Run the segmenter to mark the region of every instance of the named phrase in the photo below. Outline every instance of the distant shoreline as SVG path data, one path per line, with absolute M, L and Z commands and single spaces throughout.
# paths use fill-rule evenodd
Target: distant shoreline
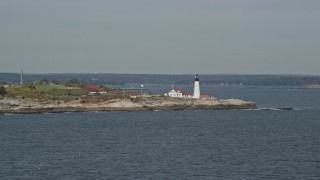
M 193 83 L 193 74 L 139 74 L 105 73 L 57 73 L 41 74 L 24 73 L 24 82 L 34 82 L 42 79 L 63 81 L 78 78 L 82 82 L 89 84 L 104 85 L 123 85 L 127 83 L 146 84 L 166 84 L 170 85 L 173 83 L 176 85 L 188 85 Z M 232 85 L 255 86 L 286 86 L 305 87 L 308 85 L 320 85 L 320 75 L 316 75 L 282 74 L 215 74 L 201 74 L 201 84 L 212 85 Z M 20 73 L 10 73 L 0 72 L 0 82 L 13 83 L 20 83 Z

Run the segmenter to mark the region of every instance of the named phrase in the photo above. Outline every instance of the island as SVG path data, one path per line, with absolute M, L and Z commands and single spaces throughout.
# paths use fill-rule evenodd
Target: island
M 135 91 L 109 87 L 102 85 L 98 86 L 93 84 L 86 84 L 74 79 L 62 82 L 54 81 L 50 82 L 45 79 L 32 83 L 28 82 L 17 84 L 10 86 L 8 85 L 0 87 L 0 114 L 11 113 L 48 113 L 71 112 L 113 111 L 142 111 L 165 110 L 210 110 L 233 109 L 256 109 L 256 103 L 237 99 L 218 99 L 214 97 L 209 93 L 200 94 L 200 87 L 199 78 L 197 74 L 195 77 L 194 90 L 193 94 L 182 91 L 181 89 L 172 87 L 167 93 L 163 94 L 143 93 L 144 86 L 142 84 L 140 94 Z
M 187 99 L 167 97 L 147 97 L 143 98 L 132 98 L 128 99 L 126 98 L 101 101 L 95 102 L 97 101 L 79 99 L 67 102 L 60 100 L 31 99 L 29 98 L 4 98 L 0 100 L 0 114 L 9 113 L 16 113 L 20 114 L 31 113 L 48 113 L 71 112 L 85 112 L 108 111 L 142 111 L 165 110 L 210 110 L 233 109 L 256 109 L 256 104 L 252 102 L 249 102 L 237 99 L 218 99 L 214 98 L 206 99 Z

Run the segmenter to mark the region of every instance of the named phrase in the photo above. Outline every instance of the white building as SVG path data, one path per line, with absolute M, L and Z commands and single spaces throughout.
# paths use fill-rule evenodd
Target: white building
M 101 95 L 105 95 L 108 93 L 104 91 L 96 92 L 92 91 L 87 93 L 89 94 L 87 95 L 95 95 L 99 94 Z
M 191 94 L 184 92 L 180 89 L 178 88 L 173 88 L 172 86 L 172 89 L 168 91 L 168 92 L 163 95 L 171 97 L 184 98 L 191 98 L 192 96 Z
M 198 75 L 195 75 L 194 89 L 194 93 L 193 98 L 195 98 L 199 99 L 201 97 L 200 90 L 200 85 Z
M 172 90 L 170 90 L 166 93 L 163 95 L 171 97 L 186 98 L 193 98 L 200 99 L 201 97 L 200 88 L 200 84 L 199 80 L 198 75 L 195 75 L 194 89 L 194 93 L 193 95 L 182 91 L 181 89 L 177 88 L 173 88 L 173 85 L 171 89 Z M 210 93 L 209 96 L 211 97 Z M 206 97 L 208 96 L 207 94 Z

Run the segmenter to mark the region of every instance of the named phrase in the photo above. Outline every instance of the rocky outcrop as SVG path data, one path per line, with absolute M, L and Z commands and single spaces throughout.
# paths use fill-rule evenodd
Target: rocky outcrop
M 163 97 L 148 97 L 150 98 L 128 99 L 118 99 L 100 102 L 96 103 L 88 102 L 84 102 L 80 100 L 70 102 L 66 103 L 62 101 L 52 100 L 26 99 L 19 99 L 5 98 L 0 101 L 0 113 L 38 113 L 53 112 L 51 113 L 60 112 L 77 112 L 100 111 L 139 111 L 162 110 L 174 110 L 197 109 L 213 110 L 224 109 L 256 109 L 256 104 L 252 102 L 249 102 L 237 99 L 217 99 L 213 98 L 209 99 L 186 99 Z

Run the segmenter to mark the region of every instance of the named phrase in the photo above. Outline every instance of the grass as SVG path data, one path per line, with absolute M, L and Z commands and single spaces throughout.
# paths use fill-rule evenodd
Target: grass
M 33 94 L 36 90 L 28 88 L 23 88 L 15 86 L 13 87 L 11 87 L 7 89 L 7 93 L 10 95 L 26 95 Z
M 41 92 L 45 92 L 45 93 L 55 88 L 56 87 L 54 87 L 50 85 L 41 84 L 43 85 L 38 84 L 40 85 L 35 85 L 37 90 Z
M 58 96 L 81 96 L 85 94 L 85 91 L 81 89 L 59 89 L 53 88 L 45 93 L 47 93 L 47 94 L 55 97 Z
M 73 100 L 82 99 L 86 99 L 92 101 L 99 101 L 115 99 L 129 98 L 129 96 L 122 93 L 121 92 L 111 93 L 105 96 L 104 95 L 90 96 L 82 96 L 87 94 L 86 90 L 80 89 L 66 89 L 66 87 L 62 85 L 60 86 L 54 86 L 43 84 L 38 84 L 36 85 L 35 86 L 35 90 L 34 88 L 26 87 L 21 87 L 20 85 L 16 85 L 11 87 L 7 89 L 7 95 L 5 96 L 12 97 L 32 98 L 36 99 L 57 100 L 61 100 L 65 102 L 68 102 Z
M 18 85 L 11 87 L 7 89 L 7 95 L 10 97 L 15 97 L 20 96 L 24 98 L 28 98 L 47 99 L 57 99 L 69 101 L 81 96 L 86 93 L 84 90 L 80 89 L 58 89 L 58 87 L 47 85 L 35 85 L 36 89 L 34 89 L 26 87 L 21 87 Z M 59 88 L 61 88 L 60 85 Z

